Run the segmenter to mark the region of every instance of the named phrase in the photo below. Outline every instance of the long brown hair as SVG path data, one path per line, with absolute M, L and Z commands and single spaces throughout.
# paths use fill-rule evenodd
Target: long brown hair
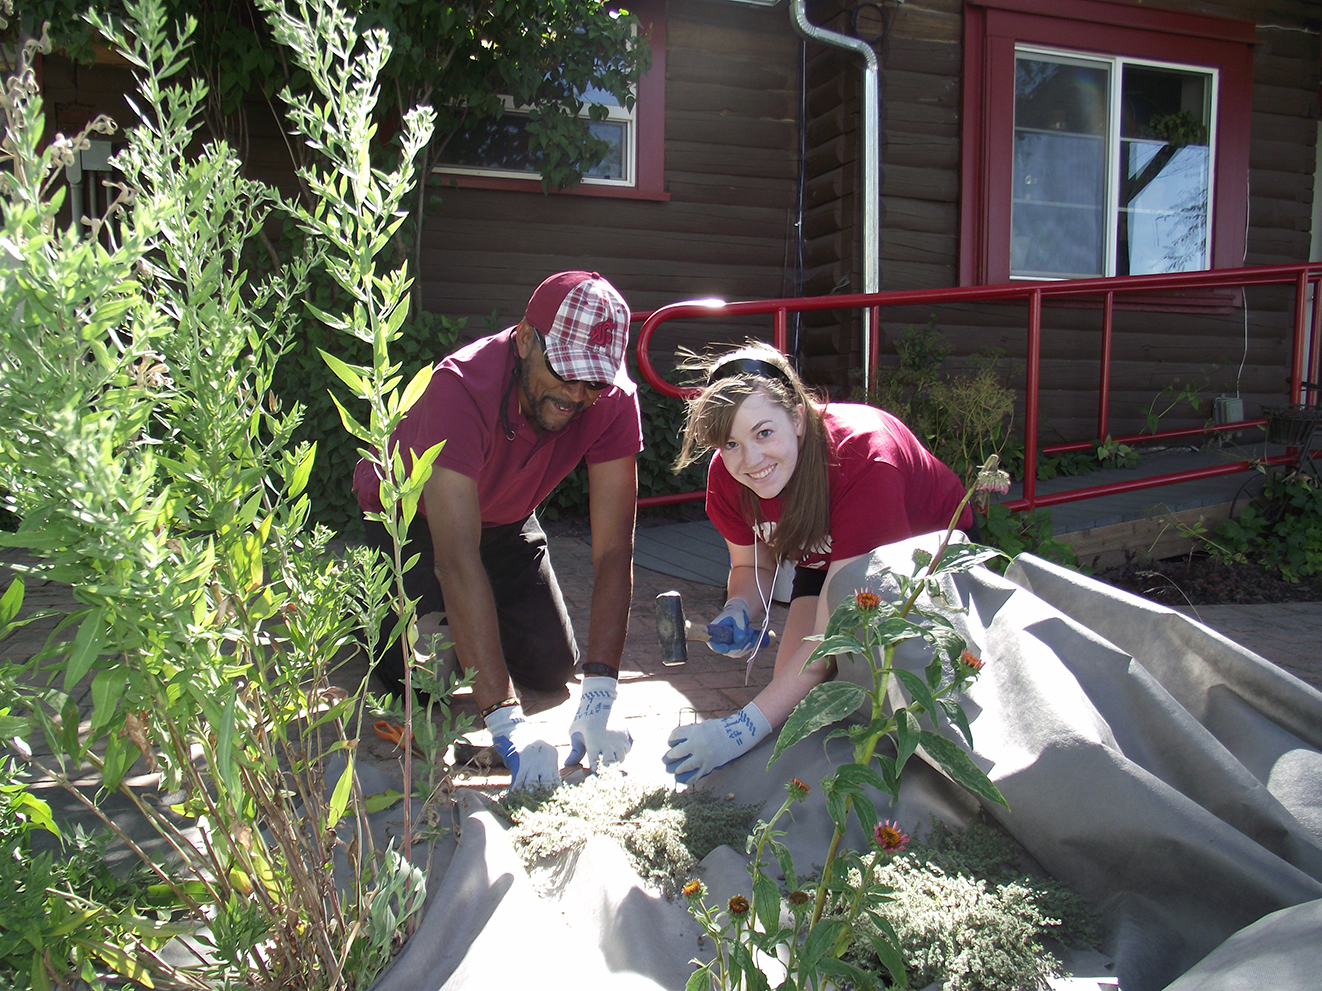
M 675 463 L 676 472 L 699 460 L 707 450 L 720 450 L 730 437 L 733 420 L 744 400 L 759 391 L 794 420 L 801 409 L 806 423 L 793 473 L 782 492 L 782 515 L 768 544 L 779 558 L 795 561 L 822 545 L 829 535 L 829 451 L 819 398 L 807 389 L 785 356 L 766 343 L 751 341 L 742 348 L 712 357 L 691 356 L 681 367 L 699 373 L 706 387 L 689 401 L 681 448 Z M 760 523 L 756 493 L 741 484 L 741 504 L 745 520 L 754 528 Z

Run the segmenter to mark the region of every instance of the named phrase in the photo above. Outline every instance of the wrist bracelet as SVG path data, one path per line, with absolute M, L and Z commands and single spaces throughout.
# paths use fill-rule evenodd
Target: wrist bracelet
M 618 680 L 618 670 L 599 662 L 588 662 L 583 664 L 581 669 L 584 676 L 603 676 Z
M 499 709 L 519 705 L 520 703 L 518 699 L 514 697 L 510 697 L 481 710 L 481 716 L 484 720 L 490 715 Z

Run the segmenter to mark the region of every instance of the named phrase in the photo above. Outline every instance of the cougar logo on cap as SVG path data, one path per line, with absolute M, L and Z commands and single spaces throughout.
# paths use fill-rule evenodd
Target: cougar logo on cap
M 616 328 L 614 322 L 610 320 L 603 320 L 593 325 L 590 332 L 588 342 L 591 346 L 609 348 L 613 341 Z
M 557 374 L 566 379 L 623 384 L 629 383 L 625 360 L 631 315 L 628 305 L 616 289 L 597 272 L 567 271 L 550 276 L 535 291 L 528 304 L 525 319 L 544 334 L 547 360 Z

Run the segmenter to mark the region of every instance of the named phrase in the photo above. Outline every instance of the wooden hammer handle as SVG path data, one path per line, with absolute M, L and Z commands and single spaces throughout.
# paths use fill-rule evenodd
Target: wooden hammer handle
M 694 625 L 691 621 L 685 620 L 685 627 L 686 639 L 694 641 L 707 642 L 710 640 L 710 634 L 705 624 Z M 777 639 L 776 633 L 771 630 L 767 630 L 765 635 L 770 642 L 774 644 Z

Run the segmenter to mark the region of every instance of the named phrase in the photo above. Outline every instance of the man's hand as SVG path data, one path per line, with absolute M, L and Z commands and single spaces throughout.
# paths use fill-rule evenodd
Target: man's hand
M 730 716 L 674 728 L 669 737 L 670 749 L 663 757 L 667 772 L 674 774 L 678 783 L 687 783 L 705 776 L 751 750 L 771 734 L 772 727 L 755 703 L 750 702 L 744 708 Z
M 511 772 L 511 790 L 549 788 L 557 787 L 560 782 L 557 750 L 553 745 L 540 738 L 536 730 L 528 723 L 520 705 L 514 704 L 497 709 L 485 717 L 485 722 L 493 737 L 493 745 L 501 755 L 506 766 Z
M 570 727 L 571 752 L 565 762 L 566 766 L 585 762 L 588 770 L 593 771 L 601 764 L 610 764 L 623 760 L 632 746 L 632 737 L 627 729 L 609 729 L 608 723 L 613 704 L 617 696 L 617 679 L 605 676 L 593 676 L 582 679 L 580 702 Z
M 743 598 L 730 598 L 723 610 L 707 627 L 709 636 L 708 645 L 711 650 L 729 657 L 745 657 L 754 650 L 762 636 L 761 630 L 750 626 L 748 605 Z

